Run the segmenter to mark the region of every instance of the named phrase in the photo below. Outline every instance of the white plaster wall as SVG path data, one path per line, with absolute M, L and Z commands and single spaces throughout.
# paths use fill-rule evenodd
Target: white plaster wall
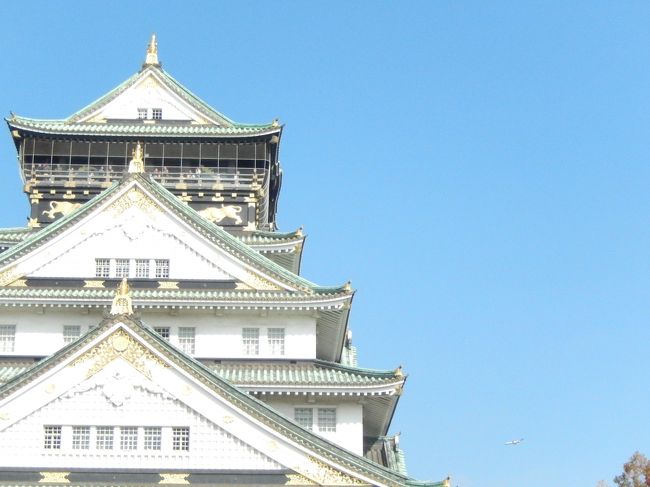
M 100 113 L 103 118 L 112 119 L 138 119 L 137 108 L 162 108 L 162 120 L 200 120 L 195 111 L 173 94 L 169 93 L 157 80 L 152 74 L 142 80 L 136 85 L 126 91 L 102 109 Z
M 359 455 L 363 455 L 363 441 L 362 406 L 356 401 L 352 401 L 341 398 L 337 401 L 337 398 L 333 397 L 309 402 L 307 402 L 283 398 L 262 399 L 268 404 L 282 414 L 292 419 L 294 418 L 294 408 L 299 407 L 314 408 L 314 418 L 316 418 L 316 409 L 319 407 L 335 407 L 337 420 L 336 432 L 331 432 L 317 433 L 340 446 L 353 452 Z
M 259 313 L 233 312 L 225 312 L 218 317 L 214 312 L 182 311 L 177 315 L 173 315 L 168 312 L 161 312 L 144 310 L 140 313 L 143 323 L 152 327 L 170 327 L 170 342 L 178 347 L 178 327 L 196 327 L 196 343 L 195 358 L 263 358 L 312 359 L 316 357 L 316 319 L 307 314 L 269 313 L 265 316 Z M 63 346 L 63 325 L 80 325 L 82 334 L 99 323 L 105 310 L 93 310 L 89 312 L 73 309 L 52 309 L 18 308 L 5 310 L 0 313 L 0 324 L 16 325 L 15 349 L 13 353 L 5 352 L 4 355 L 48 356 Z M 260 327 L 260 355 L 244 357 L 242 353 L 242 331 L 244 327 Z M 267 342 L 267 328 L 285 328 L 285 353 L 282 357 L 269 354 Z

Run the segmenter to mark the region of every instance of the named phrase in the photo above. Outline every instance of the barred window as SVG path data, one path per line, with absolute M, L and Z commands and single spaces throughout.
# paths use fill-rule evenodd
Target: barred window
M 135 278 L 149 278 L 149 259 L 136 259 L 135 264 Z
M 317 421 L 318 431 L 323 432 L 336 432 L 336 408 L 318 408 L 318 417 Z
M 114 428 L 111 426 L 97 426 L 96 429 L 96 449 L 113 449 Z
M 61 449 L 61 444 L 62 426 L 44 426 L 44 449 Z
M 155 278 L 165 278 L 163 279 L 169 278 L 169 259 L 155 259 Z
M 160 427 L 144 427 L 144 450 L 161 450 L 161 437 L 162 435 Z
M 16 325 L 0 325 L 0 352 L 13 352 L 15 347 Z
M 110 259 L 103 258 L 99 259 L 95 259 L 96 267 L 96 277 L 102 277 L 106 278 L 110 276 Z
M 120 450 L 136 450 L 138 446 L 138 427 L 120 427 Z
M 119 278 L 127 277 L 128 279 L 129 275 L 130 263 L 129 259 L 116 259 L 116 263 L 115 276 Z
M 259 355 L 259 328 L 242 328 L 242 335 L 243 351 L 244 355 Z
M 313 429 L 313 408 L 294 408 L 294 418 L 297 423 L 303 427 L 309 430 Z
M 180 451 L 189 451 L 189 439 L 190 441 L 189 432 L 189 427 L 173 427 L 172 430 L 172 440 L 173 438 L 172 446 L 173 450 Z
M 72 449 L 83 449 L 85 450 L 90 448 L 90 426 L 73 426 L 72 431 Z
M 154 327 L 154 331 L 158 334 L 164 339 L 169 341 L 170 337 L 170 327 Z
M 65 344 L 71 343 L 75 341 L 80 337 L 81 333 L 81 327 L 76 325 L 65 325 L 63 328 L 63 340 Z
M 157 120 L 163 119 L 162 118 L 162 108 L 152 108 L 152 119 Z
M 138 119 L 146 119 L 147 117 L 147 108 L 139 108 L 137 109 L 138 115 Z
M 269 328 L 267 333 L 269 353 L 273 355 L 284 355 L 285 351 L 285 328 Z
M 178 332 L 179 347 L 186 353 L 191 354 L 195 353 L 195 327 L 179 327 Z

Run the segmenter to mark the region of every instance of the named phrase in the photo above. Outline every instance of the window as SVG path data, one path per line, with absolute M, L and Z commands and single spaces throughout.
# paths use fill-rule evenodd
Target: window
M 169 278 L 169 259 L 155 259 L 155 278 Z
M 336 432 L 336 408 L 320 408 L 298 407 L 294 409 L 294 418 L 297 423 L 307 429 L 311 430 L 315 430 L 322 433 L 327 433 Z M 314 413 L 316 413 L 316 417 L 314 417 Z M 316 424 L 313 423 L 315 419 Z
M 146 119 L 147 117 L 147 108 L 139 108 L 137 109 L 138 115 L 138 119 Z
M 323 432 L 336 432 L 336 408 L 318 408 L 318 417 L 317 421 L 318 431 Z
M 0 325 L 0 352 L 14 352 L 15 342 L 16 325 Z
M 75 341 L 80 337 L 81 333 L 81 327 L 73 325 L 65 325 L 63 328 L 63 340 L 65 344 L 71 343 Z
M 138 427 L 120 427 L 120 450 L 136 450 L 138 446 Z
M 243 350 L 244 355 L 259 355 L 259 328 L 243 328 L 242 332 Z
M 161 120 L 162 118 L 162 108 L 152 108 L 152 119 L 157 120 Z
M 182 350 L 186 353 L 193 354 L 195 353 L 195 328 L 191 327 L 180 327 L 178 331 L 178 335 L 179 345 Z
M 269 353 L 273 355 L 284 355 L 285 351 L 284 345 L 285 345 L 285 328 L 269 328 L 267 333 L 268 345 Z
M 136 259 L 135 264 L 136 264 L 135 271 L 136 273 L 135 278 L 149 278 L 149 259 Z
M 73 426 L 72 431 L 72 449 L 83 449 L 85 450 L 90 448 L 90 426 Z
M 311 431 L 313 427 L 313 408 L 295 408 L 294 413 L 294 418 L 297 423 L 301 426 Z
M 44 426 L 44 449 L 61 449 L 61 438 L 62 426 Z
M 113 444 L 114 428 L 110 426 L 97 426 L 96 429 L 96 449 L 113 449 Z
M 172 446 L 173 450 L 180 451 L 189 451 L 189 427 L 173 427 L 172 430 L 172 440 L 173 438 Z
M 160 427 L 144 427 L 144 450 L 161 450 L 161 436 L 162 436 Z
M 100 258 L 102 259 L 95 259 L 96 267 L 96 277 L 104 277 L 106 278 L 110 276 L 110 259 Z
M 170 337 L 170 328 L 168 327 L 155 327 L 154 330 L 157 333 L 164 339 L 169 341 Z
M 130 263 L 129 259 L 116 259 L 116 263 L 115 276 L 119 278 L 129 277 L 129 271 Z

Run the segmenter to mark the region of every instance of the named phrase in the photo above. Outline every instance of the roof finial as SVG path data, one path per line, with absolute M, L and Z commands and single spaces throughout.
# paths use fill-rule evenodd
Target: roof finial
M 135 148 L 132 152 L 132 158 L 129 164 L 128 173 L 144 173 L 144 168 L 143 153 L 141 144 L 138 142 Z
M 146 58 L 143 67 L 150 66 L 160 66 L 158 58 L 158 53 L 157 42 L 155 33 L 153 33 L 150 42 L 148 45 L 146 53 Z
M 113 299 L 110 315 L 118 315 L 122 314 L 131 315 L 133 314 L 132 303 L 132 299 L 130 295 L 130 288 L 126 278 L 123 278 L 116 291 L 115 296 Z

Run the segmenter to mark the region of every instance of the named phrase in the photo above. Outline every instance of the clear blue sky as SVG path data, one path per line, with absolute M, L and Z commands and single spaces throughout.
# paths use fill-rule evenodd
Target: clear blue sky
M 648 347 L 650 342 L 650 151 L 650 2 L 624 1 L 250 2 L 1 2 L 0 111 L 42 118 L 64 118 L 138 71 L 150 33 L 157 32 L 163 68 L 220 111 L 241 122 L 266 122 L 278 116 L 286 126 L 281 155 L 285 176 L 279 211 L 281 230 L 292 230 L 303 224 L 308 235 L 302 274 L 323 285 L 351 281 L 357 289 L 351 323 L 362 366 L 392 369 L 401 363 L 410 375 L 392 429 L 401 432 L 410 472 L 414 477 L 440 479 L 450 473 L 458 487 L 594 486 L 599 479 L 610 480 L 636 448 L 650 454 Z M 0 140 L 2 225 L 23 226 L 28 213 L 8 132 Z M 507 448 L 504 441 L 524 436 L 523 444 Z

